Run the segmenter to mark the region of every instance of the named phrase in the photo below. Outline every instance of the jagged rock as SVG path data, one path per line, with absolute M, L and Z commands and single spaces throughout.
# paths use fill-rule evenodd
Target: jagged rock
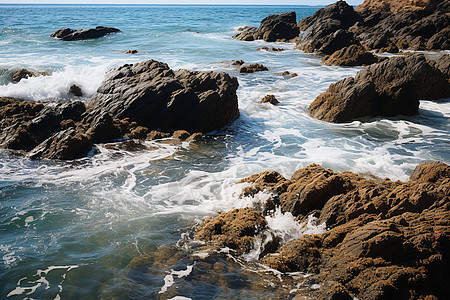
M 78 85 L 72 84 L 74 85 L 71 85 L 68 91 L 68 92 L 69 95 L 73 95 L 79 97 L 83 96 L 83 94 L 81 89 Z
M 280 102 L 276 99 L 274 95 L 270 94 L 271 95 L 267 95 L 260 100 L 259 103 L 269 103 L 273 105 L 279 104 Z
M 93 39 L 102 37 L 111 33 L 120 32 L 120 30 L 116 28 L 108 27 L 98 26 L 95 28 L 75 30 L 68 28 L 64 29 L 60 29 L 51 34 L 50 37 L 54 37 L 64 41 L 73 41 L 80 40 Z
M 130 65 L 125 65 L 110 72 L 93 97 L 90 103 L 93 117 L 103 112 L 110 113 L 114 119 L 129 118 L 139 125 L 152 129 L 175 130 L 180 129 L 207 132 L 222 128 L 239 117 L 239 113 L 236 92 L 238 85 L 237 79 L 225 73 L 205 72 L 200 72 L 184 70 L 174 71 L 170 69 L 168 65 L 154 60 L 150 60 Z
M 123 53 L 128 54 L 135 54 L 139 53 L 138 50 L 133 50 L 135 49 L 131 50 L 127 50 Z
M 157 140 L 170 137 L 170 133 L 161 132 L 159 131 L 153 130 L 148 134 L 146 139 L 149 140 Z
M 335 51 L 332 55 L 326 56 L 322 59 L 322 64 L 330 65 L 345 66 L 364 66 L 379 62 L 382 60 L 371 53 L 366 51 L 362 46 L 358 45 L 351 45 L 351 46 L 340 49 L 342 50 Z
M 196 236 L 197 239 L 206 241 L 210 241 L 219 247 L 228 247 L 234 250 L 237 255 L 238 255 L 248 252 L 252 249 L 255 238 L 255 236 L 267 226 L 267 222 L 262 214 L 250 208 L 240 208 L 220 215 L 212 219 L 206 219 L 203 225 L 198 230 Z
M 256 64 L 251 64 L 247 66 L 244 66 L 240 67 L 239 72 L 240 73 L 251 73 L 263 71 L 268 71 L 268 68 L 265 66 L 261 64 L 255 63 Z
M 141 126 L 139 126 L 134 129 L 128 134 L 126 136 L 132 139 L 145 139 L 149 133 L 149 132 L 148 128 Z
M 12 75 L 12 81 L 16 83 L 23 79 L 27 79 L 31 77 L 36 77 L 37 75 L 33 73 L 26 69 L 22 69 L 16 72 Z
M 413 0 L 365 0 L 364 2 L 356 7 L 356 11 L 370 11 L 388 13 L 397 13 L 405 11 L 432 11 L 443 1 L 439 0 L 423 0 L 419 1 Z
M 203 141 L 204 139 L 203 134 L 201 133 L 195 133 L 191 135 L 190 135 L 188 139 L 188 141 L 196 142 Z
M 239 65 L 239 66 L 244 64 L 245 62 L 242 60 L 233 60 L 231 64 L 234 65 Z
M 90 111 L 83 119 L 82 123 L 87 124 L 86 134 L 89 136 L 93 143 L 103 143 L 112 141 L 121 138 L 125 132 L 125 130 L 119 120 L 113 118 L 109 113 L 105 112 L 101 112 L 97 115 L 95 112 Z
M 30 158 L 36 159 L 41 158 L 64 160 L 71 160 L 85 157 L 91 150 L 93 145 L 88 136 L 74 129 L 66 129 L 56 133 L 40 144 L 29 153 Z
M 289 71 L 285 71 L 283 72 L 279 75 L 284 76 L 288 76 L 292 78 L 295 77 L 299 76 L 298 75 L 297 73 L 290 73 Z
M 5 148 L 28 151 L 32 149 L 55 133 L 62 129 L 61 122 L 68 119 L 79 121 L 86 109 L 84 104 L 79 101 L 71 102 L 59 103 L 53 106 L 48 105 L 44 107 L 42 104 L 31 104 L 31 102 L 24 102 L 16 107 L 22 110 L 19 115 L 24 114 L 22 120 L 27 122 L 20 122 L 20 117 L 15 116 L 11 122 L 7 122 L 12 125 L 5 129 L 0 136 L 0 145 Z M 30 114 L 26 112 L 27 109 L 39 107 L 39 112 L 34 111 L 32 119 Z
M 264 50 L 265 51 L 269 51 L 278 52 L 286 50 L 283 48 L 269 47 L 265 46 L 263 47 L 257 48 L 258 51 Z
M 354 12 L 353 7 L 348 5 L 345 1 L 339 1 L 319 10 L 313 15 L 301 20 L 298 25 L 301 31 L 303 31 L 296 43 L 296 48 L 308 52 L 317 52 L 321 54 L 330 55 L 334 52 L 350 45 L 359 43 L 348 29 L 359 20 L 358 15 Z
M 329 122 L 348 122 L 359 118 L 371 116 L 415 115 L 418 111 L 419 99 L 438 99 L 450 96 L 450 86 L 444 74 L 434 67 L 434 63 L 430 63 L 423 55 L 413 55 L 404 57 L 395 57 L 377 64 L 370 65 L 360 72 L 353 78 L 347 78 L 331 85 L 326 92 L 319 95 L 309 107 L 310 114 L 315 118 Z
M 182 141 L 183 141 L 189 138 L 190 137 L 190 133 L 184 130 L 178 130 L 173 133 L 172 138 Z
M 297 37 L 299 33 L 299 30 L 296 23 L 296 12 L 291 12 L 287 13 L 270 15 L 262 20 L 259 28 L 251 27 L 242 28 L 243 31 L 233 36 L 233 38 L 245 41 L 251 41 L 261 39 L 267 42 L 285 41 L 289 41 Z
M 338 173 L 314 164 L 299 170 L 288 180 L 276 172 L 264 172 L 253 175 L 240 181 L 251 184 L 243 190 L 242 196 L 249 197 L 260 192 L 272 193 L 279 200 L 278 204 L 285 211 L 297 214 L 318 216 L 318 224 L 325 222 L 328 229 L 325 233 L 306 235 L 288 242 L 262 258 L 261 262 L 282 272 L 303 272 L 311 274 L 309 278 L 322 285 L 321 294 L 324 299 L 347 299 L 354 297 L 361 299 L 416 299 L 430 297 L 445 298 L 450 289 L 446 283 L 450 277 L 447 272 L 450 246 L 450 166 L 440 162 L 426 162 L 417 166 L 407 182 L 376 179 L 349 172 Z M 227 220 L 220 218 L 220 227 L 230 226 L 235 218 L 231 217 Z M 270 214 L 272 210 L 267 210 L 262 214 Z M 209 228 L 213 228 L 215 224 L 209 224 Z

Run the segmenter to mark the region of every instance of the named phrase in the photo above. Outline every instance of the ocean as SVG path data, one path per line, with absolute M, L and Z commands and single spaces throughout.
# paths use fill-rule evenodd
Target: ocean
M 87 103 L 101 83 L 107 71 L 124 64 L 153 59 L 167 63 L 173 69 L 223 71 L 237 77 L 240 85 L 238 94 L 241 117 L 228 127 L 207 136 L 205 142 L 194 144 L 147 141 L 150 150 L 130 152 L 98 145 L 98 155 L 68 162 L 43 160 L 35 161 L 8 150 L 0 149 L 0 299 L 262 299 L 280 299 L 280 285 L 287 298 L 300 289 L 315 289 L 318 285 L 299 287 L 290 278 L 299 274 L 281 274 L 256 263 L 257 249 L 244 257 L 232 257 L 225 248 L 213 254 L 203 253 L 200 244 L 193 240 L 193 228 L 207 217 L 235 208 L 248 206 L 265 199 L 238 198 L 242 186 L 234 184 L 240 179 L 265 170 L 275 170 L 289 178 L 295 170 L 313 163 L 338 171 L 350 171 L 405 181 L 416 165 L 424 161 L 437 160 L 450 164 L 450 104 L 449 100 L 421 101 L 419 114 L 411 117 L 381 118 L 342 124 L 332 124 L 312 119 L 308 114 L 308 105 L 333 82 L 356 74 L 361 67 L 321 66 L 321 57 L 294 49 L 294 43 L 243 42 L 230 38 L 243 25 L 257 26 L 266 15 L 295 11 L 299 20 L 314 13 L 320 7 L 298 6 L 77 5 L 0 5 L 0 95 L 38 101 L 60 98 L 77 100 L 67 94 L 68 86 L 78 84 L 85 94 L 81 99 Z M 301 227 L 290 214 L 277 213 L 268 220 L 270 229 L 279 233 L 285 242 L 307 233 L 324 232 L 324 225 L 311 222 Z M 64 42 L 48 37 L 59 28 L 82 29 L 96 26 L 118 27 L 122 32 L 94 40 Z M 270 71 L 239 75 L 235 67 L 223 61 L 238 60 L 266 65 Z M 21 68 L 48 72 L 52 75 L 23 80 L 16 84 L 10 82 L 10 73 Z M 281 104 L 275 106 L 257 102 L 267 94 L 274 94 Z M 285 48 L 280 52 L 257 51 L 262 46 Z M 298 73 L 298 77 L 286 78 L 280 75 L 284 71 Z M 129 55 L 122 51 L 137 49 L 139 54 Z

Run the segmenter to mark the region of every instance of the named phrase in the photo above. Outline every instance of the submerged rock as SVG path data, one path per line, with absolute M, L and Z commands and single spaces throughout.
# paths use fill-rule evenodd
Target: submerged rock
M 349 172 L 338 173 L 314 164 L 295 172 L 289 180 L 277 173 L 265 171 L 240 181 L 251 184 L 243 190 L 242 196 L 248 197 L 263 192 L 270 195 L 275 207 L 280 207 L 282 211 L 292 213 L 299 221 L 303 216 L 314 215 L 318 217 L 318 224 L 325 222 L 328 232 L 305 235 L 273 248 L 261 258 L 261 262 L 281 272 L 303 272 L 311 274 L 309 280 L 322 284 L 318 295 L 325 299 L 350 299 L 354 297 L 361 299 L 372 299 L 444 297 L 449 293 L 447 268 L 450 250 L 450 166 L 440 162 L 427 162 L 419 165 L 412 174 L 409 181 L 405 182 L 376 179 Z M 230 249 L 241 247 L 238 255 L 249 251 L 249 238 L 259 234 L 265 235 L 263 216 L 273 213 L 274 208 L 260 212 L 249 207 L 222 214 L 200 227 L 197 238 L 211 242 L 221 247 L 231 244 Z M 246 214 L 251 213 L 251 217 L 242 217 L 238 214 L 245 210 Z M 240 233 L 248 227 L 249 235 Z
M 264 46 L 264 47 L 257 48 L 258 51 L 263 51 L 261 50 L 267 51 L 278 52 L 286 50 L 284 48 L 268 47 Z
M 73 95 L 79 97 L 83 96 L 83 93 L 81 89 L 78 85 L 72 84 L 74 85 L 71 85 L 68 91 L 69 96 L 70 95 Z
M 12 81 L 16 83 L 22 80 L 23 79 L 27 79 L 31 77 L 36 77 L 37 75 L 33 73 L 26 69 L 22 69 L 16 72 L 12 75 Z
M 261 64 L 255 63 L 256 64 L 252 64 L 245 66 L 243 66 L 239 68 L 239 73 L 251 73 L 263 71 L 268 71 L 268 68 L 265 66 Z
M 279 104 L 281 102 L 277 100 L 273 94 L 269 94 L 271 95 L 267 95 L 260 100 L 259 103 L 269 103 L 273 105 Z
M 282 41 L 284 42 L 289 41 L 297 37 L 299 33 L 299 30 L 296 23 L 296 12 L 289 12 L 287 13 L 270 15 L 262 20 L 259 28 L 246 26 L 241 30 L 243 31 L 233 36 L 233 38 L 245 41 L 251 41 L 261 39 L 267 42 L 271 42 Z
M 93 117 L 103 112 L 111 114 L 113 118 L 121 119 L 126 118 L 150 129 L 176 130 L 181 129 L 188 130 L 192 132 L 207 132 L 221 128 L 227 125 L 232 121 L 239 117 L 239 113 L 236 92 L 238 85 L 237 79 L 225 73 L 191 71 L 187 70 L 172 71 L 167 64 L 152 60 L 129 65 L 125 65 L 111 71 L 103 82 L 90 102 Z
M 435 63 L 429 61 L 424 55 L 413 55 L 404 57 L 395 57 L 370 66 L 361 71 L 353 78 L 347 78 L 331 85 L 326 92 L 319 95 L 309 106 L 309 111 L 312 117 L 325 121 L 338 123 L 351 121 L 360 118 L 374 116 L 415 115 L 418 111 L 419 99 L 425 99 L 430 100 L 450 97 L 450 87 L 447 76 L 435 67 Z
M 75 30 L 68 28 L 64 29 L 60 29 L 51 34 L 50 37 L 54 37 L 64 41 L 71 41 L 91 39 L 99 38 L 112 33 L 120 32 L 120 30 L 116 28 L 108 27 L 98 26 L 95 28 Z

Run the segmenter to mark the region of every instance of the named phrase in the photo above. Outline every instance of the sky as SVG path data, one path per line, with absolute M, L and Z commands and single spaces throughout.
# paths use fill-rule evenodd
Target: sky
M 335 2 L 338 0 L 333 0 L 329 1 L 325 0 L 253 0 L 222 0 L 218 1 L 210 0 L 127 0 L 83 0 L 79 1 L 69 0 L 0 0 L 0 4 L 21 4 L 28 3 L 36 4 L 40 3 L 53 4 L 239 4 L 246 5 L 244 4 L 277 5 L 327 5 Z M 364 0 L 347 0 L 347 3 L 351 5 L 356 5 L 361 4 Z

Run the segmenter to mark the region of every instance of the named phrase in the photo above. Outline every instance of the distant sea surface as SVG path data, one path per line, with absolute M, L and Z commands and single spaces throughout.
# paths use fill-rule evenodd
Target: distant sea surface
M 77 83 L 84 92 L 83 101 L 87 102 L 99 86 L 108 70 L 125 64 L 151 59 L 163 61 L 173 69 L 223 71 L 239 78 L 238 94 L 241 117 L 227 128 L 207 137 L 205 142 L 193 145 L 182 143 L 146 142 L 150 149 L 146 151 L 128 152 L 98 146 L 99 154 L 72 162 L 34 161 L 10 151 L 0 149 L 0 299 L 259 299 L 273 296 L 270 286 L 286 284 L 287 292 L 300 288 L 281 281 L 279 274 L 266 274 L 267 288 L 255 288 L 256 274 L 265 268 L 255 263 L 255 254 L 233 261 L 225 248 L 215 258 L 201 252 L 192 238 L 192 228 L 206 217 L 235 208 L 254 204 L 258 199 L 238 199 L 239 189 L 234 183 L 247 176 L 266 170 L 275 170 L 289 178 L 295 170 L 313 163 L 338 171 L 345 170 L 405 181 L 416 165 L 423 161 L 438 160 L 450 164 L 450 104 L 449 100 L 421 101 L 419 115 L 413 117 L 373 119 L 343 124 L 331 124 L 312 119 L 308 114 L 308 105 L 333 82 L 356 74 L 361 68 L 346 68 L 321 65 L 319 56 L 295 50 L 292 43 L 243 42 L 231 38 L 240 26 L 258 26 L 262 19 L 271 14 L 295 11 L 299 20 L 314 13 L 319 7 L 297 6 L 272 6 L 58 5 L 0 5 L 0 95 L 39 101 L 62 98 L 72 101 L 76 99 L 67 95 L 68 87 Z M 122 32 L 93 40 L 65 42 L 48 37 L 59 28 L 82 29 L 96 26 L 118 27 Z M 306 233 L 289 214 L 273 215 L 271 230 L 283 232 L 284 242 Z M 238 75 L 237 68 L 222 61 L 240 59 L 250 63 L 263 63 L 270 71 Z M 11 73 L 22 68 L 48 72 L 52 75 L 27 79 L 15 84 L 10 82 Z M 282 103 L 276 106 L 257 102 L 267 94 L 274 94 Z M 280 52 L 256 51 L 263 46 L 286 48 Z M 317 232 L 324 230 L 323 226 L 311 223 L 307 230 Z M 286 78 L 280 75 L 284 71 L 298 73 L 298 77 Z M 129 55 L 122 51 L 137 49 L 139 54 Z

